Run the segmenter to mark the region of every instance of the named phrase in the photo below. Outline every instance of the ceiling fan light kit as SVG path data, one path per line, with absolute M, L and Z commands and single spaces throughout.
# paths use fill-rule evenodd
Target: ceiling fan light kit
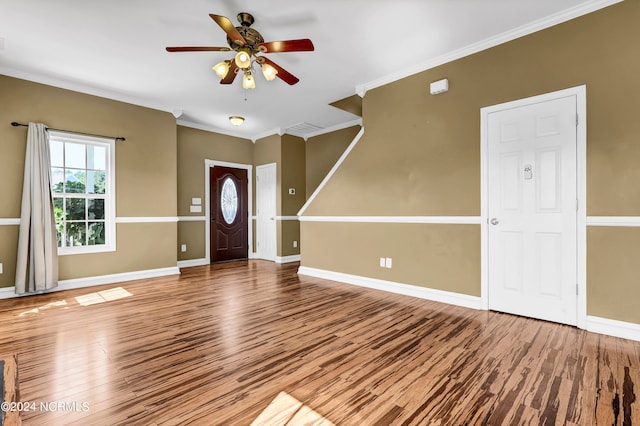
M 232 51 L 236 52 L 233 59 L 220 62 L 213 66 L 213 70 L 220 79 L 220 84 L 232 84 L 239 69 L 243 71 L 243 86 L 246 90 L 255 88 L 255 81 L 253 75 L 253 64 L 258 64 L 265 79 L 270 82 L 277 77 L 290 85 L 296 84 L 299 79 L 266 57 L 261 55 L 266 53 L 287 52 L 314 51 L 314 46 L 310 39 L 301 39 L 269 42 L 265 42 L 261 34 L 256 30 L 250 27 L 254 21 L 254 17 L 250 13 L 242 12 L 237 15 L 240 26 L 234 26 L 229 19 L 223 16 L 212 14 L 208 15 L 226 32 L 228 47 L 194 46 L 166 47 L 167 52 L 219 51 L 224 52 Z

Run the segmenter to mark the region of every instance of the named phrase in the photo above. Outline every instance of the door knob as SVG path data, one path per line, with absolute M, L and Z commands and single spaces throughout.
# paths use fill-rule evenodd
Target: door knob
M 495 225 L 499 224 L 499 220 L 496 218 L 492 218 L 490 221 L 491 225 Z

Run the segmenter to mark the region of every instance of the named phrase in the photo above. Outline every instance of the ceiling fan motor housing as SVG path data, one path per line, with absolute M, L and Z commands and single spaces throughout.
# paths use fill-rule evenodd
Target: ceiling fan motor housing
M 227 36 L 227 42 L 231 49 L 235 51 L 243 47 L 250 49 L 254 53 L 259 53 L 258 44 L 264 43 L 264 39 L 258 31 L 249 27 L 254 21 L 253 17 L 250 13 L 242 12 L 237 15 L 238 22 L 242 25 L 236 28 L 246 42 L 246 45 L 239 44 Z

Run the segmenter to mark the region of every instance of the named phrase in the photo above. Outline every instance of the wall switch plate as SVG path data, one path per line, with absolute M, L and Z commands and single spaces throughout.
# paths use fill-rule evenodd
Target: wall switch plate
M 379 263 L 380 267 L 385 267 L 386 260 L 384 260 L 386 259 L 382 257 L 379 259 Z
M 294 240 L 293 243 L 293 247 L 296 248 L 298 247 L 298 242 Z
M 388 268 L 392 268 L 392 258 L 385 258 L 385 267 Z
M 3 272 L 3 265 L 4 264 L 0 263 L 0 274 L 4 273 Z
M 190 212 L 193 213 L 201 213 L 202 211 L 202 206 L 200 205 L 191 205 L 190 208 Z
M 202 203 L 202 202 L 201 198 L 192 198 L 191 203 L 193 205 L 201 205 Z
M 289 195 L 295 195 L 295 188 L 289 188 Z
M 186 244 L 182 244 L 181 247 L 181 252 L 186 252 L 187 250 L 187 246 Z

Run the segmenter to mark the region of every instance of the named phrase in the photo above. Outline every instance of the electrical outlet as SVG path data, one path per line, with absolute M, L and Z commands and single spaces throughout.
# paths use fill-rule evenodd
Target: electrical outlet
M 293 247 L 296 248 L 298 247 L 298 242 L 294 240 L 293 243 Z
M 388 268 L 392 268 L 392 258 L 385 258 L 385 267 Z
M 384 257 L 382 257 L 379 259 L 379 263 L 380 267 L 386 267 L 385 265 L 386 261 Z
M 186 244 L 182 244 L 181 247 L 181 252 L 186 252 L 187 250 L 187 246 Z
M 0 263 L 0 274 L 4 273 L 3 272 L 3 265 L 4 264 Z

